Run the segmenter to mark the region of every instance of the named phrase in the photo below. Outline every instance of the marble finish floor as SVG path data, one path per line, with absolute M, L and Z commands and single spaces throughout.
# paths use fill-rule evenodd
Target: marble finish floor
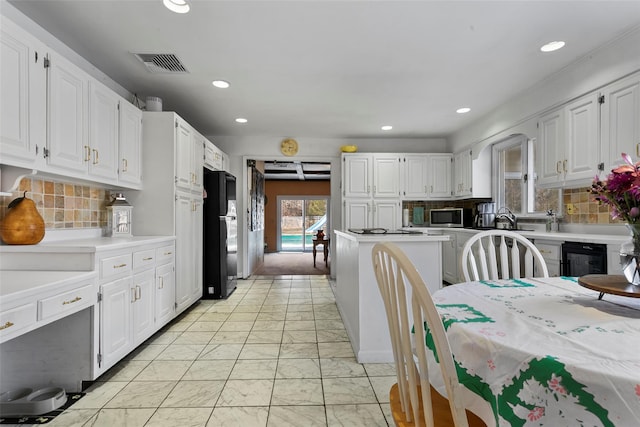
M 278 426 L 394 426 L 388 403 L 388 391 L 396 379 L 393 364 L 360 364 L 356 361 L 336 305 L 331 285 L 326 276 L 257 276 L 249 280 L 240 280 L 236 291 L 226 300 L 202 300 L 194 305 L 98 379 L 83 398 L 49 424 L 53 427 L 92 426 L 164 427 L 211 426 Z

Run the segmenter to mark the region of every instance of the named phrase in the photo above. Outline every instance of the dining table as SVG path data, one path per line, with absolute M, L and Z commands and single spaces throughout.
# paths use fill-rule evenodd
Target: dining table
M 580 286 L 577 276 L 474 281 L 447 286 L 431 294 L 442 319 L 453 354 L 459 379 L 463 387 L 464 405 L 475 412 L 490 426 L 610 426 L 625 427 L 640 426 L 640 299 L 608 294 L 599 300 L 599 292 Z M 428 327 L 425 338 L 428 349 L 430 383 L 440 392 L 445 393 L 439 369 L 432 369 L 438 360 Z

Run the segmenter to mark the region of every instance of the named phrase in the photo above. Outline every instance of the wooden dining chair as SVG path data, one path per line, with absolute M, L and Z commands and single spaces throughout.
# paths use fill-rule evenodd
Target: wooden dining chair
M 397 426 L 485 426 L 481 419 L 465 409 L 461 402 L 461 385 L 458 380 L 453 357 L 442 322 L 427 287 L 413 264 L 397 245 L 388 242 L 376 244 L 373 249 L 372 256 L 376 279 L 384 302 L 390 333 L 397 376 L 397 383 L 393 385 L 390 391 L 390 404 L 394 420 Z M 448 398 L 442 397 L 429 383 L 425 336 L 427 326 L 433 337 Z
M 463 248 L 461 259 L 464 281 L 491 280 L 527 277 L 534 277 L 534 261 L 539 268 L 538 277 L 549 277 L 548 269 L 541 253 L 530 240 L 517 233 L 504 230 L 488 230 L 479 233 L 470 238 Z M 521 270 L 521 260 L 524 265 L 524 277 Z

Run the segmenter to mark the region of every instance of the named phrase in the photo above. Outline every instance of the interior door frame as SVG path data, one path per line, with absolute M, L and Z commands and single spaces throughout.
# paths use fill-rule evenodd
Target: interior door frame
M 327 223 L 326 221 L 325 231 L 330 230 L 331 222 L 331 213 L 330 209 L 331 203 L 331 195 L 309 195 L 305 196 L 291 195 L 277 195 L 277 206 L 276 213 L 277 217 L 276 228 L 277 241 L 276 248 L 277 252 L 282 252 L 281 233 L 281 200 L 301 200 L 305 202 L 308 200 L 326 200 L 327 205 L 326 207 Z M 303 204 L 303 218 L 306 216 L 304 203 Z M 305 252 L 304 238 L 303 237 L 302 251 Z M 302 230 L 304 232 L 304 226 Z

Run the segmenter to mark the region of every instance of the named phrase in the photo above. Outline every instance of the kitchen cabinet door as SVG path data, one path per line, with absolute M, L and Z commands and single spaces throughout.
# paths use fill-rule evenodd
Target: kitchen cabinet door
M 605 101 L 601 106 L 601 141 L 602 153 L 601 157 L 604 163 L 603 170 L 601 174 L 603 179 L 613 169 L 622 164 L 621 153 L 628 153 L 636 162 L 640 157 L 640 72 L 604 88 L 602 92 Z
M 186 194 L 179 194 L 175 205 L 176 213 L 175 217 L 176 237 L 176 291 L 175 300 L 177 311 L 180 312 L 189 306 L 189 302 L 191 297 L 191 287 L 194 280 L 194 261 L 193 257 L 195 253 L 194 243 L 192 240 L 192 231 L 193 227 L 192 222 L 192 198 Z
M 174 263 L 173 262 L 161 266 L 156 269 L 155 309 L 155 313 L 156 323 L 159 325 L 164 325 L 174 317 L 175 297 L 175 278 Z
M 373 205 L 373 227 L 378 228 L 384 228 L 388 230 L 395 230 L 401 227 L 400 215 L 401 211 L 401 205 L 399 200 L 374 200 Z
M 375 154 L 373 157 L 373 198 L 396 198 L 400 197 L 400 156 L 391 154 Z
M 131 317 L 132 323 L 133 345 L 136 346 L 140 344 L 152 335 L 155 331 L 155 304 L 154 300 L 155 284 L 155 272 L 153 268 L 144 272 L 134 275 L 131 291 L 132 298 L 131 303 L 131 308 L 132 312 Z
M 453 176 L 454 190 L 454 195 L 458 197 L 467 197 L 472 196 L 472 154 L 471 150 L 465 150 L 454 155 L 454 169 Z
M 370 200 L 356 199 L 346 199 L 343 204 L 344 210 L 344 229 L 355 228 L 367 228 L 371 227 L 370 212 Z
M 448 154 L 441 155 L 430 155 L 426 157 L 428 162 L 426 170 L 427 182 L 426 188 L 428 191 L 427 197 L 431 199 L 437 199 L 444 198 L 449 199 L 452 195 L 451 187 L 452 169 L 452 156 Z
M 49 56 L 48 107 L 48 150 L 47 154 L 48 164 L 65 172 L 71 171 L 80 172 L 86 174 L 91 157 L 90 147 L 88 143 L 87 132 L 88 75 L 62 56 L 51 52 Z
M 0 157 L 3 164 L 32 167 L 41 156 L 46 141 L 46 70 L 44 66 L 46 47 L 36 39 L 2 15 L 0 29 L 0 99 Z
M 566 142 L 563 163 L 563 173 L 565 181 L 583 180 L 587 183 L 591 181 L 596 174 L 600 156 L 600 138 L 598 93 L 592 93 L 569 104 L 565 108 L 566 134 Z
M 118 156 L 119 134 L 119 98 L 117 94 L 95 80 L 90 80 L 89 85 L 89 136 L 90 158 L 88 169 L 90 175 L 114 181 L 118 179 Z
M 343 197 L 348 198 L 367 198 L 371 197 L 371 155 L 356 154 L 352 155 L 343 155 Z
M 538 138 L 540 150 L 538 173 L 538 185 L 555 184 L 563 180 L 563 169 L 562 161 L 564 160 L 565 146 L 565 137 L 564 110 L 560 108 L 540 117 L 538 121 Z
M 542 241 L 537 239 L 534 243 L 536 247 L 541 253 L 547 267 L 550 277 L 556 277 L 560 276 L 560 265 L 562 253 L 561 248 L 563 241 Z M 536 277 L 540 277 L 540 269 L 538 265 L 534 265 L 534 273 Z
M 442 233 L 449 236 L 450 240 L 448 241 L 442 242 L 443 271 L 443 280 L 451 284 L 454 284 L 458 282 L 458 263 L 457 246 L 456 233 L 450 232 L 452 233 Z
M 118 178 L 120 183 L 124 183 L 135 188 L 141 185 L 142 179 L 142 111 L 130 103 L 121 98 L 119 105 L 119 157 Z
M 132 348 L 131 321 L 131 293 L 132 277 L 126 277 L 101 286 L 101 291 L 102 299 L 100 311 L 101 319 L 101 349 L 102 359 L 101 366 L 112 366 L 129 352 Z
M 418 155 L 408 155 L 404 157 L 402 165 L 404 170 L 403 190 L 402 194 L 404 199 L 416 199 L 420 200 L 425 199 L 428 195 L 428 179 L 429 175 L 428 171 L 429 163 L 429 159 L 428 155 Z
M 194 136 L 192 150 L 191 168 L 193 172 L 192 190 L 202 193 L 203 187 L 203 173 L 204 161 L 205 139 L 202 135 L 194 131 Z
M 194 179 L 192 166 L 193 156 L 193 131 L 189 124 L 180 118 L 176 118 L 176 128 L 175 161 L 176 178 L 175 182 L 176 186 L 185 189 L 190 189 Z

